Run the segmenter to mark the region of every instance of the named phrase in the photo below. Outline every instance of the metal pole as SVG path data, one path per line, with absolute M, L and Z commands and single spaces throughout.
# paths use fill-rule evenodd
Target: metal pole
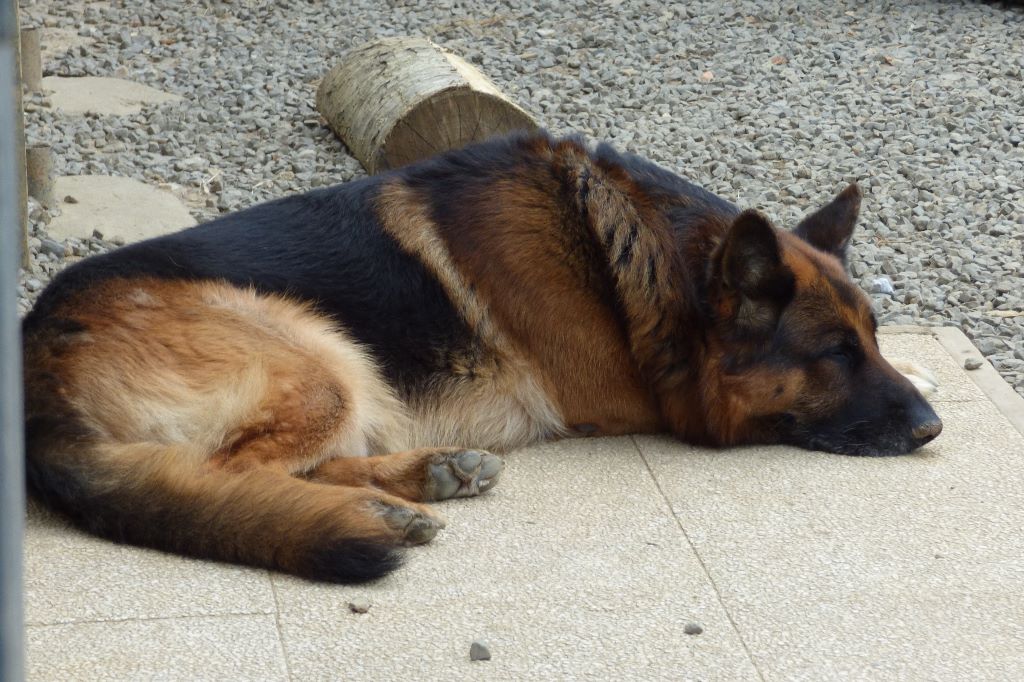
M 31 263 L 28 242 L 29 227 L 28 222 L 27 179 L 24 174 L 26 167 L 26 159 L 24 125 L 23 91 L 21 81 L 22 74 L 21 45 L 18 17 L 19 8 L 18 0 L 0 0 L 0 11 L 7 12 L 6 4 L 12 4 L 14 38 L 13 42 L 15 54 L 15 70 L 13 88 L 15 107 L 15 141 L 16 161 L 19 169 L 18 184 L 19 197 L 18 208 L 18 218 L 21 235 L 21 265 L 27 269 Z
M 16 0 L 0 0 L 0 680 L 14 682 L 24 680 L 23 543 L 25 504 L 22 380 L 20 334 L 17 306 L 17 286 L 23 224 L 19 220 L 21 200 L 19 186 L 25 170 L 17 164 L 19 120 L 23 113 L 10 95 L 21 90 L 17 69 L 16 41 L 18 36 Z

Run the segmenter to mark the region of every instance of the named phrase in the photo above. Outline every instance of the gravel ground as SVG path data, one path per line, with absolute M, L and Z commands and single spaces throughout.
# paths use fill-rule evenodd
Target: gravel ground
M 47 75 L 124 77 L 181 95 L 186 103 L 148 108 L 135 116 L 70 118 L 57 114 L 41 96 L 28 99 L 28 138 L 54 144 L 59 174 L 119 174 L 171 187 L 188 200 L 198 220 L 274 197 L 363 175 L 363 170 L 323 125 L 313 105 L 317 79 L 350 47 L 382 35 L 424 34 L 468 58 L 555 132 L 580 131 L 647 156 L 743 206 L 761 207 L 782 225 L 793 225 L 802 212 L 825 201 L 849 181 L 859 181 L 866 197 L 851 260 L 852 273 L 872 294 L 884 323 L 959 324 L 1010 382 L 1024 395 L 1024 9 L 979 2 L 894 2 L 778 0 L 689 2 L 676 7 L 639 0 L 569 3 L 546 0 L 518 4 L 471 0 L 446 9 L 441 2 L 182 2 L 178 0 L 91 2 L 22 1 L 23 25 L 54 26 L 81 43 L 43 64 Z M 33 268 L 23 276 L 22 308 L 68 258 L 114 247 L 102 238 L 57 245 L 46 236 L 47 213 L 33 206 Z

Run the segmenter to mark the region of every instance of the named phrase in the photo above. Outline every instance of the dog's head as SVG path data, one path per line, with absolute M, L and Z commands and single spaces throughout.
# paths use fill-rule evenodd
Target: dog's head
M 861 194 L 853 184 L 823 208 L 809 215 L 791 232 L 775 229 L 764 216 L 751 210 L 737 216 L 713 256 L 708 275 L 709 303 L 714 321 L 708 343 L 701 388 L 709 425 L 722 443 L 783 443 L 807 448 L 854 455 L 892 455 L 910 452 L 938 436 L 943 424 L 915 387 L 881 356 L 876 338 L 877 323 L 868 298 L 849 278 L 844 267 L 845 253 L 859 213 Z

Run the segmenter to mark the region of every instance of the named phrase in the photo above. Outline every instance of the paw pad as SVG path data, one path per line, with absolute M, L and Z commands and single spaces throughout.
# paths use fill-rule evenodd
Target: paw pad
M 443 521 L 429 517 L 411 507 L 384 505 L 382 514 L 386 523 L 395 530 L 402 532 L 404 541 L 409 544 L 423 544 L 428 542 L 436 536 L 438 531 L 444 527 Z
M 497 456 L 487 452 L 474 450 L 464 450 L 446 454 L 428 465 L 427 497 L 432 500 L 441 500 L 453 498 L 474 496 L 491 489 L 496 485 L 504 466 L 503 460 Z

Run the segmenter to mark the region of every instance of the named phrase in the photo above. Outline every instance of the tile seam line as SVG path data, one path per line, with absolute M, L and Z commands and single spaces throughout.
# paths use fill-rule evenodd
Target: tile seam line
M 92 624 L 136 622 L 165 621 L 197 619 L 236 618 L 258 616 L 274 616 L 275 612 L 263 611 L 254 611 L 252 612 L 235 612 L 211 614 L 201 614 L 162 616 L 80 619 L 72 620 L 47 622 L 39 621 L 26 621 L 26 627 L 53 627 Z
M 288 680 L 296 680 L 292 673 L 290 662 L 281 624 L 281 605 L 276 587 L 273 574 L 268 571 L 267 573 L 271 588 L 275 607 L 274 615 L 275 623 L 275 628 L 281 649 L 284 662 L 286 675 Z
M 660 495 L 694 555 L 711 586 L 720 605 L 727 617 L 759 679 L 764 682 L 766 678 L 760 669 L 733 616 L 727 606 L 721 593 L 702 556 L 700 555 L 673 506 L 659 482 L 649 462 L 636 441 L 635 436 L 630 435 L 630 440 L 644 465 L 655 487 Z

